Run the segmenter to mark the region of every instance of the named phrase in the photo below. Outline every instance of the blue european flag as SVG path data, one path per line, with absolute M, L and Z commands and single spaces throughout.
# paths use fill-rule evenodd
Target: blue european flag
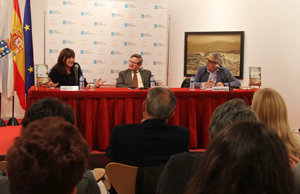
M 34 85 L 34 64 L 33 53 L 32 34 L 31 15 L 31 13 L 30 0 L 26 0 L 25 6 L 24 17 L 23 25 L 24 31 L 24 35 L 25 55 L 25 88 L 26 96 L 28 96 L 28 91 L 30 88 L 30 87 Z

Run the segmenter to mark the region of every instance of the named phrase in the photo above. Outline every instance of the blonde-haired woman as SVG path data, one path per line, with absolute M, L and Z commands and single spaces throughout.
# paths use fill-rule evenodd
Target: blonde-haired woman
M 265 88 L 258 90 L 254 93 L 252 104 L 252 109 L 257 115 L 258 120 L 265 123 L 270 127 L 274 129 L 277 134 L 282 140 L 286 146 L 288 151 L 290 155 L 290 160 L 300 159 L 300 139 L 291 129 L 288 120 L 286 104 L 280 94 L 276 91 L 270 88 Z

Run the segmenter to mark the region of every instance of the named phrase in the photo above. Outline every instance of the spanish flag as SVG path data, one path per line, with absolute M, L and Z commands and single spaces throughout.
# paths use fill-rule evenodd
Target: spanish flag
M 24 36 L 21 17 L 20 13 L 18 0 L 14 0 L 13 5 L 13 11 L 11 27 L 10 47 L 11 51 L 13 54 L 14 76 L 14 87 L 19 99 L 21 107 L 25 110 L 26 108 L 25 87 L 25 61 L 24 40 Z

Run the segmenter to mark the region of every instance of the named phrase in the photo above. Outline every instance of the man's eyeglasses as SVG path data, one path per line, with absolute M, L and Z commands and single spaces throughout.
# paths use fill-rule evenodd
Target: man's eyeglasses
M 129 60 L 128 62 L 129 64 L 132 63 L 138 65 L 139 63 Z
M 217 64 L 219 62 L 212 61 L 208 59 L 206 60 L 210 63 Z

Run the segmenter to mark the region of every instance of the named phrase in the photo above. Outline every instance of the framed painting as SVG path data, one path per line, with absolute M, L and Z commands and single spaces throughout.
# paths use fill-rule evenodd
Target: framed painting
M 226 67 L 230 69 L 232 74 L 238 79 L 243 79 L 243 70 L 244 48 L 244 31 L 224 31 L 220 32 L 185 32 L 185 42 L 184 65 L 184 76 L 188 76 L 195 75 L 197 71 L 200 66 L 206 65 L 208 57 L 210 53 L 217 52 L 221 54 L 223 58 L 222 66 Z

